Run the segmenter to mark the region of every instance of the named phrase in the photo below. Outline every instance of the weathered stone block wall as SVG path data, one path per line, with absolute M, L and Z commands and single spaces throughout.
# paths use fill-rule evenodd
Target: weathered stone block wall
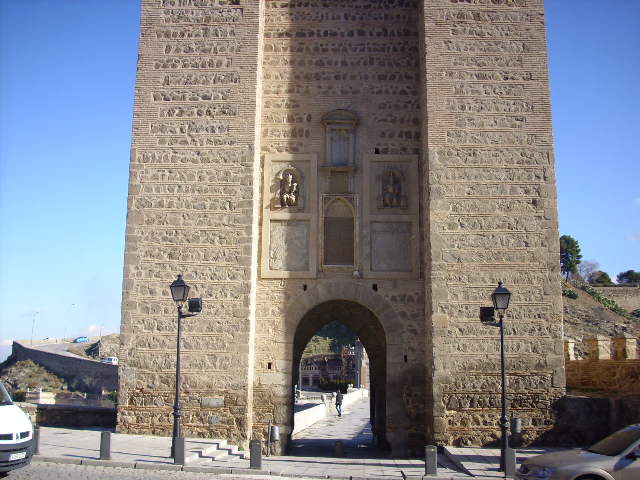
M 562 352 L 562 310 L 559 278 L 557 213 L 543 0 L 424 0 L 423 48 L 425 75 L 423 82 L 423 152 L 428 161 L 424 179 L 426 206 L 424 212 L 427 284 L 427 330 L 432 332 L 434 364 L 433 392 L 435 440 L 444 444 L 489 443 L 497 438 L 500 401 L 499 329 L 480 325 L 478 307 L 491 305 L 490 296 L 500 279 L 512 291 L 512 303 L 506 316 L 508 378 L 511 409 L 522 419 L 531 439 L 542 435 L 553 422 L 550 406 L 564 391 L 564 376 Z
M 420 276 L 419 248 L 411 279 L 393 280 L 374 272 L 362 273 L 369 268 L 365 262 L 369 255 L 368 226 L 363 216 L 366 202 L 365 190 L 375 181 L 365 175 L 367 155 L 414 155 L 420 152 L 421 125 L 418 2 L 413 0 L 354 0 L 347 2 L 340 0 L 274 1 L 265 4 L 262 153 L 267 154 L 316 154 L 320 165 L 326 163 L 326 131 L 321 121 L 330 111 L 344 109 L 355 114 L 359 121 L 356 132 L 356 170 L 352 172 L 351 193 L 355 196 L 359 221 L 356 267 L 362 278 L 354 278 L 351 271 L 342 273 L 319 268 L 305 279 L 261 279 L 258 285 L 254 435 L 258 438 L 265 433 L 268 420 L 280 425 L 284 435 L 291 432 L 293 383 L 292 346 L 295 327 L 302 316 L 288 323 L 287 312 L 296 300 L 305 302 L 310 310 L 337 281 L 350 282 L 354 288 L 372 292 L 372 284 L 376 283 L 376 295 L 388 303 L 402 320 L 401 331 L 387 331 L 388 341 L 400 344 L 391 353 L 397 366 L 389 375 L 403 385 L 386 403 L 397 405 L 405 424 L 387 424 L 387 430 L 408 430 L 416 443 L 424 442 L 424 286 Z M 320 169 L 312 173 L 320 195 L 329 191 L 328 172 Z M 336 292 L 335 299 L 348 299 L 348 291 Z M 311 238 L 313 253 L 321 239 Z M 308 176 L 302 187 L 308 190 L 312 180 Z M 414 190 L 410 201 L 417 200 L 421 192 Z M 306 198 L 306 205 L 320 200 L 316 198 Z
M 623 308 L 630 312 L 640 308 L 640 286 L 627 286 L 629 287 L 617 286 L 607 287 L 593 286 L 604 295 L 614 301 Z
M 574 360 L 566 363 L 567 388 L 573 390 L 594 391 L 628 395 L 640 395 L 640 360 Z
M 575 342 L 569 340 L 565 342 L 566 385 L 568 389 L 573 390 L 591 392 L 595 391 L 613 396 L 620 395 L 640 395 L 640 361 L 637 354 L 637 338 L 628 336 L 609 338 L 602 335 L 595 338 L 585 339 L 588 355 L 588 359 L 576 359 L 575 352 Z
M 124 280 L 120 388 L 118 429 L 123 432 L 170 434 L 175 381 L 176 309 L 168 287 L 180 272 L 192 288 L 191 297 L 202 296 L 205 308 L 198 316 L 185 319 L 182 364 L 183 411 L 182 422 L 185 435 L 205 435 L 245 443 L 251 422 L 254 315 L 257 232 L 256 203 L 258 191 L 254 177 L 259 174 L 259 160 L 256 154 L 259 101 L 261 3 L 250 0 L 143 0 L 130 175 Z

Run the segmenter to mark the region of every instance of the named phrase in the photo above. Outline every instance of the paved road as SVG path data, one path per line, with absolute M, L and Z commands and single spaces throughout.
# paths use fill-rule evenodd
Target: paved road
M 57 354 L 71 357 L 87 359 L 86 357 L 83 357 L 67 351 L 70 346 L 75 344 L 69 342 L 62 343 L 58 343 L 44 344 L 38 345 L 36 342 L 33 346 L 29 345 L 25 345 L 26 347 L 33 348 L 38 350 Z
M 401 478 L 408 476 L 421 476 L 424 472 L 424 462 L 420 459 L 390 459 L 388 453 L 380 450 L 375 446 L 369 418 L 369 399 L 364 399 L 343 409 L 343 417 L 338 417 L 334 409 L 331 415 L 293 436 L 289 452 L 291 456 L 285 457 L 291 466 L 301 468 L 307 464 L 307 469 L 302 471 L 308 475 L 313 474 L 318 476 L 339 474 L 357 477 L 372 477 L 383 476 Z M 458 473 L 454 465 L 441 455 L 439 459 L 440 474 L 450 478 Z M 344 456 L 335 458 L 335 441 L 342 441 L 344 449 Z M 275 464 L 276 458 L 270 461 Z
M 184 472 L 180 471 L 134 469 L 128 468 L 100 467 L 66 464 L 34 462 L 27 467 L 10 472 L 5 480 L 41 480 L 45 479 L 66 480 L 184 480 L 210 480 L 214 478 L 229 480 L 237 479 L 241 480 L 280 479 L 284 477 L 270 476 L 244 476 L 225 474 L 213 476 L 209 473 Z
M 334 456 L 335 441 L 342 441 L 346 457 L 380 457 L 385 455 L 375 447 L 369 419 L 369 400 L 365 399 L 343 409 L 343 416 L 339 418 L 334 408 L 331 415 L 294 435 L 290 447 L 290 454 L 298 456 Z

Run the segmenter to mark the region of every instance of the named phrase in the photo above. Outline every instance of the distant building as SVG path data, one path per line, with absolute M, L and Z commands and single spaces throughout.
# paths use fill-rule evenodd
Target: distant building
M 301 358 L 299 375 L 301 388 L 305 388 L 312 387 L 319 388 L 321 384 L 321 379 L 328 381 L 346 381 L 357 387 L 358 369 L 358 361 L 356 348 L 351 346 L 344 346 L 341 353 L 323 354 L 318 354 Z M 369 388 L 369 361 L 365 350 L 360 348 L 361 356 L 359 373 L 360 383 L 365 388 Z

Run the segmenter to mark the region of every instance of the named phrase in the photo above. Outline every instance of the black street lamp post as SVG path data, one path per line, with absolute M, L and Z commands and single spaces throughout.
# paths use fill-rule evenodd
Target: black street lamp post
M 491 296 L 494 308 L 499 317 L 500 339 L 501 380 L 501 416 L 500 423 L 502 435 L 501 442 L 501 447 L 500 468 L 506 475 L 506 453 L 509 446 L 509 442 L 508 438 L 509 432 L 509 422 L 507 408 L 507 400 L 506 395 L 507 385 L 505 361 L 504 324 L 504 314 L 509 305 L 511 293 L 504 287 L 502 282 L 500 281 L 497 287 Z
M 170 288 L 172 297 L 177 307 L 178 314 L 176 360 L 175 399 L 173 410 L 174 417 L 171 452 L 171 457 L 174 458 L 174 463 L 184 463 L 183 458 L 178 459 L 176 455 L 176 446 L 178 439 L 182 439 L 181 422 L 180 424 L 181 413 L 180 390 L 181 364 L 181 342 L 183 319 L 192 316 L 196 313 L 201 311 L 202 307 L 202 302 L 200 298 L 189 299 L 188 297 L 190 286 L 185 283 L 180 273 L 176 280 L 170 284 Z M 188 301 L 189 312 L 195 312 L 193 313 L 183 314 L 183 304 Z M 182 447 L 180 456 L 184 457 L 184 452 Z

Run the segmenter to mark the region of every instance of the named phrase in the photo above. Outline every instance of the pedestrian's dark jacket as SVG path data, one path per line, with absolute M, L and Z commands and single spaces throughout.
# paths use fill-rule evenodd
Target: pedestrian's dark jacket
M 343 398 L 343 394 L 340 392 L 339 391 L 336 395 L 336 397 L 335 401 L 336 405 L 341 405 L 342 403 Z

